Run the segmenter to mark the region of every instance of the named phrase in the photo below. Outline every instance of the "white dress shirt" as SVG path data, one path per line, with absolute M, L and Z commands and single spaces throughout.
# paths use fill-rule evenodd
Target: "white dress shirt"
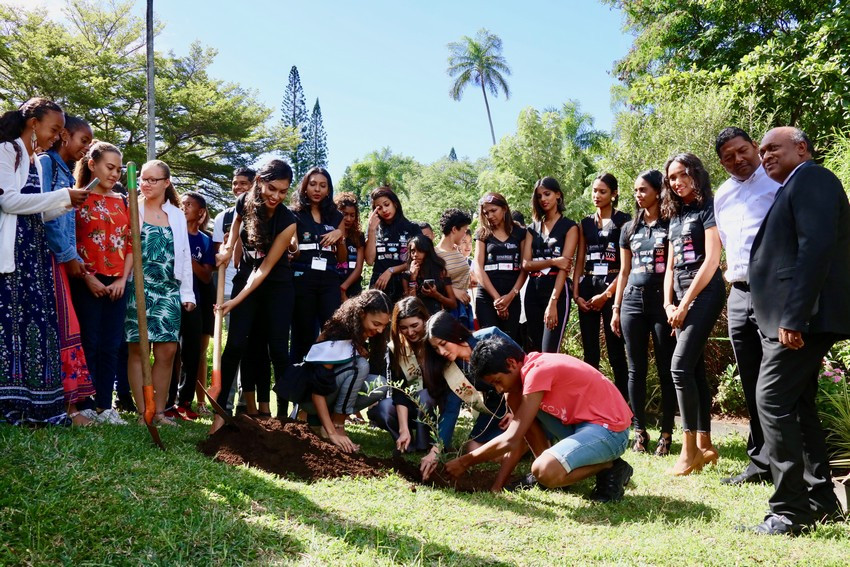
M 759 165 L 755 172 L 747 179 L 743 181 L 731 177 L 717 190 L 714 202 L 715 215 L 720 237 L 726 252 L 727 268 L 724 275 L 728 282 L 748 282 L 748 268 L 750 253 L 755 237 L 765 217 L 773 202 L 780 185 L 769 177 L 764 170 L 763 165 Z

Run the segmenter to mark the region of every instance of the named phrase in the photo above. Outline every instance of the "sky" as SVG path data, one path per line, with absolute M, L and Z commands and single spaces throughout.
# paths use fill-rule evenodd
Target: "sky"
M 528 0 L 509 2 L 498 0 L 413 1 L 409 0 L 316 0 L 299 2 L 264 0 L 154 0 L 155 15 L 166 27 L 155 39 L 155 49 L 185 55 L 194 40 L 219 51 L 210 69 L 211 76 L 254 90 L 259 101 L 273 109 L 276 119 L 291 66 L 297 65 L 310 112 L 317 97 L 320 101 L 329 148 L 329 169 L 335 180 L 341 177 L 347 165 L 384 146 L 426 164 L 446 156 L 453 146 L 459 156 L 474 159 L 486 156 L 492 143 L 481 90 L 470 85 L 458 103 L 448 95 L 452 80 L 447 74 L 448 43 L 486 28 L 502 38 L 504 55 L 513 73 L 507 78 L 512 96 L 489 99 L 497 139 L 514 132 L 519 112 L 530 105 L 538 109 L 557 107 L 570 98 L 580 102 L 582 110 L 593 115 L 598 128 L 610 130 L 613 117 L 610 101 L 612 63 L 626 54 L 633 38 L 622 31 L 622 15 L 595 0 Z M 41 4 L 59 19 L 64 0 L 12 0 L 21 5 Z M 136 12 L 143 17 L 146 2 L 136 0 Z

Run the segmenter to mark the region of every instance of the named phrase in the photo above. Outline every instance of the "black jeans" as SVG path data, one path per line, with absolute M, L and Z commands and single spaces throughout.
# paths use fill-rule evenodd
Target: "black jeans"
M 756 392 L 757 409 L 764 434 L 764 447 L 770 464 L 775 490 L 769 501 L 771 512 L 784 515 L 797 524 L 809 524 L 815 519 L 813 512 L 820 514 L 834 511 L 837 507 L 827 457 L 824 432 L 821 425 L 815 402 L 818 385 L 818 372 L 823 358 L 838 337 L 829 333 L 803 334 L 804 346 L 797 350 L 786 348 L 775 339 L 765 337 L 762 341 L 763 357 Z
M 753 309 L 749 288 L 746 284 L 734 283 L 729 296 L 727 311 L 729 336 L 733 347 L 745 400 L 750 419 L 750 432 L 747 445 L 747 451 L 750 458 L 746 473 L 752 475 L 768 473 L 770 469 L 767 457 L 764 451 L 764 438 L 756 404 L 756 389 L 762 358 L 761 338 Z
M 203 322 L 202 312 L 197 305 L 192 311 L 187 311 L 183 307 L 182 312 L 180 337 L 180 365 L 177 364 L 177 357 L 175 357 L 174 369 L 181 368 L 179 376 L 175 371 L 172 375 L 166 407 L 171 407 L 177 402 L 181 404 L 190 403 L 194 397 L 197 380 L 198 367 L 201 359 L 201 338 Z
M 73 304 L 79 321 L 81 340 L 88 368 L 96 391 L 95 400 L 98 409 L 104 410 L 112 408 L 112 400 L 118 365 L 118 352 L 123 340 L 123 327 L 126 314 L 126 293 L 119 299 L 114 301 L 107 297 L 96 298 L 81 280 L 71 279 L 70 284 Z M 98 280 L 105 285 L 110 285 L 117 278 L 97 275 Z
M 629 368 L 629 398 L 634 416 L 633 424 L 636 429 L 645 431 L 647 427 L 645 411 L 646 401 L 646 384 L 648 369 L 648 352 L 650 335 L 654 345 L 655 360 L 659 378 L 662 400 L 662 409 L 661 432 L 672 433 L 677 405 L 676 394 L 671 375 L 671 360 L 676 343 L 663 306 L 663 287 L 659 285 L 637 287 L 629 286 L 625 287 L 621 309 L 621 327 Z
M 241 360 L 255 348 L 267 347 L 277 379 L 281 379 L 289 362 L 289 338 L 294 298 L 292 283 L 266 280 L 231 312 L 227 343 L 222 356 L 222 389 L 216 401 L 224 408 Z M 256 344 L 249 348 L 249 341 L 255 337 Z M 262 399 L 259 391 L 257 395 L 258 400 Z M 234 298 L 239 292 L 234 289 Z M 243 389 L 246 386 L 243 377 Z M 264 395 L 268 400 L 267 391 Z M 252 336 L 252 332 L 258 333 Z
M 671 372 L 676 390 L 684 431 L 710 432 L 711 428 L 710 408 L 711 404 L 711 394 L 705 374 L 704 347 L 722 310 L 725 299 L 725 289 L 719 268 L 704 289 L 699 293 L 692 303 L 681 327 L 676 330 L 677 342 L 671 362 Z M 674 287 L 677 299 L 681 300 L 696 275 L 696 271 L 675 271 L 674 276 Z
M 317 272 L 308 268 L 300 276 L 297 271 L 293 281 L 295 300 L 292 318 L 292 347 L 290 353 L 291 360 L 301 362 L 314 343 L 323 325 L 340 305 L 341 297 L 339 286 L 339 275 L 334 272 Z
M 612 309 L 613 301 L 608 300 L 600 311 L 579 311 L 579 321 L 585 362 L 598 369 L 600 365 L 601 354 L 600 333 L 600 322 L 603 327 L 609 362 L 614 375 L 614 383 L 625 400 L 629 400 L 628 385 L 628 367 L 626 359 L 624 340 L 613 332 L 611 328 Z M 585 276 L 579 284 L 579 296 L 588 301 L 594 296 L 604 291 L 607 286 L 601 278 L 597 279 L 591 276 Z
M 517 296 L 512 300 L 508 308 L 508 317 L 504 319 L 500 318 L 493 304 L 493 300 L 483 287 L 477 287 L 475 295 L 475 315 L 481 329 L 489 327 L 497 327 L 519 344 L 521 340 L 519 336 L 519 321 L 521 313 L 521 298 Z M 511 292 L 514 282 L 501 282 L 493 279 L 492 284 L 501 296 Z
M 558 324 L 555 329 L 549 330 L 545 324 L 545 311 L 548 306 L 555 284 L 555 276 L 543 275 L 545 276 L 529 277 L 523 300 L 524 304 L 528 328 L 528 336 L 530 351 L 553 353 L 559 353 L 565 327 L 568 319 L 570 302 L 569 293 L 571 286 L 568 280 L 560 294 L 557 303 Z

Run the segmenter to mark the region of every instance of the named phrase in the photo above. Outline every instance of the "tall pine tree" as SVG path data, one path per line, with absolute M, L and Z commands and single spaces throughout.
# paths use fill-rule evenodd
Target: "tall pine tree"
M 306 108 L 306 102 L 297 67 L 293 65 L 290 71 L 287 86 L 285 90 L 281 107 L 282 125 L 292 127 L 298 134 L 302 141 L 291 151 L 284 153 L 284 157 L 292 167 L 294 174 L 294 182 L 300 179 L 310 166 L 310 162 L 307 155 L 307 146 L 306 141 L 309 128 L 309 120 Z
M 458 161 L 458 158 L 454 147 L 452 147 L 448 155 L 449 160 L 454 162 Z
M 322 167 L 327 167 L 328 159 L 328 154 L 326 134 L 323 124 L 322 115 L 318 97 L 312 111 L 305 140 L 306 148 L 306 158 L 309 163 L 309 167 L 315 166 Z

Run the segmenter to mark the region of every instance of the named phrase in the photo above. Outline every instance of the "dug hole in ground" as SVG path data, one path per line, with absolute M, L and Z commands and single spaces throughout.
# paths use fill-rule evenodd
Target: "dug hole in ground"
M 449 476 L 441 467 L 427 481 L 423 481 L 418 466 L 400 457 L 385 459 L 346 453 L 315 435 L 306 423 L 289 419 L 275 419 L 255 420 L 243 414 L 236 417 L 234 425 L 226 425 L 198 444 L 198 451 L 218 461 L 235 466 L 247 465 L 284 477 L 292 476 L 308 481 L 347 476 L 380 477 L 394 472 L 411 482 L 441 488 L 448 488 L 461 492 L 480 492 L 489 490 L 498 471 L 475 471 L 474 475 L 469 472 L 456 479 Z

